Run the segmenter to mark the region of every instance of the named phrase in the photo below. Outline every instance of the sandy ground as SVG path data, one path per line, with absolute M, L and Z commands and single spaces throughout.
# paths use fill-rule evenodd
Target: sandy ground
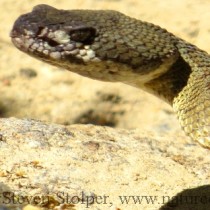
M 50 0 L 46 1 L 34 0 L 27 1 L 1 0 L 0 5 L 0 95 L 0 117 L 5 118 L 11 117 L 24 118 L 32 118 L 45 121 L 49 123 L 56 123 L 65 125 L 80 124 L 80 123 L 87 124 L 105 125 L 118 128 L 132 129 L 137 128 L 143 132 L 149 132 L 159 137 L 165 135 L 180 137 L 180 142 L 190 142 L 181 129 L 171 107 L 155 97 L 140 90 L 121 84 L 104 83 L 84 78 L 72 73 L 45 64 L 30 57 L 17 50 L 12 44 L 10 40 L 9 34 L 13 24 L 17 17 L 22 14 L 31 11 L 32 7 L 40 3 L 48 4 L 58 8 L 67 9 L 112 9 L 120 11 L 130 16 L 159 25 L 171 32 L 207 51 L 210 52 L 210 15 L 209 11 L 210 7 L 210 0 L 149 0 L 145 1 L 141 0 L 137 1 L 133 0 L 79 0 L 75 1 L 57 0 Z

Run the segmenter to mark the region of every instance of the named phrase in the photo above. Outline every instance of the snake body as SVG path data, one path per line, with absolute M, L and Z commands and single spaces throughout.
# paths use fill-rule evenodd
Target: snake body
M 129 17 L 119 12 L 110 10 L 59 10 L 47 5 L 37 5 L 31 12 L 20 16 L 16 21 L 11 32 L 12 41 L 17 48 L 26 53 L 43 61 L 93 79 L 112 82 L 122 82 L 145 90 L 157 96 L 172 105 L 177 115 L 181 125 L 185 133 L 205 147 L 210 148 L 210 55 L 204 51 L 161 28 L 159 26 Z

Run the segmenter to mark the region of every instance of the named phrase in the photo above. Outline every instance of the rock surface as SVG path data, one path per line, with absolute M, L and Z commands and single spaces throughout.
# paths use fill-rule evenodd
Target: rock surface
M 160 25 L 177 35 L 195 44 L 210 53 L 210 37 L 209 12 L 210 4 L 209 0 L 163 0 L 137 1 L 133 0 L 115 1 L 103 0 L 99 1 L 93 0 L 84 1 L 46 0 L 23 1 L 1 0 L 0 7 L 0 42 L 0 204 L 4 205 L 0 210 L 7 208 L 23 207 L 27 210 L 36 208 L 27 204 L 41 203 L 44 208 L 70 209 L 72 210 L 87 209 L 104 210 L 108 209 L 115 210 L 157 210 L 201 210 L 210 209 L 210 152 L 186 137 L 180 128 L 172 109 L 168 105 L 156 98 L 137 89 L 121 84 L 104 83 L 87 79 L 42 63 L 18 51 L 10 42 L 9 33 L 16 18 L 21 14 L 30 11 L 33 6 L 42 3 L 65 9 L 115 9 L 134 17 Z M 68 205 L 61 205 L 62 201 L 63 192 Z M 123 197 L 118 196 L 127 196 L 128 204 L 122 202 Z M 139 199 L 135 205 L 134 198 Z M 129 196 L 146 196 L 144 197 L 129 197 Z M 80 124 L 93 124 L 97 125 L 82 125 Z M 70 199 L 67 202 L 67 193 Z M 169 198 L 173 200 L 169 204 Z M 26 201 L 22 204 L 24 197 Z
M 38 202 L 45 207 L 65 202 L 72 204 L 72 209 L 103 209 L 158 209 L 179 193 L 185 194 L 184 188 L 189 190 L 188 197 L 193 195 L 197 196 L 197 209 L 209 209 L 209 197 L 208 202 L 203 204 L 200 197 L 209 196 L 210 190 L 209 180 L 210 160 L 209 151 L 203 148 L 189 142 L 181 140 L 181 136 L 176 138 L 172 136 L 158 137 L 144 133 L 139 129 L 134 130 L 116 129 L 105 127 L 89 125 L 77 125 L 65 126 L 53 124 L 47 124 L 40 121 L 30 120 L 22 120 L 14 118 L 0 120 L 0 131 L 1 136 L 0 147 L 1 164 L 0 175 L 0 188 L 3 193 L 1 199 L 3 203 L 11 204 L 14 192 L 16 196 L 15 202 L 18 204 L 23 202 L 23 196 L 29 197 L 24 204 Z M 168 208 L 175 205 L 176 209 L 182 210 L 186 209 L 184 200 L 180 204 L 179 201 L 170 203 Z M 139 196 L 139 200 L 135 205 L 133 198 L 128 196 Z M 192 204 L 187 205 L 188 209 L 193 209 L 194 200 Z M 35 200 L 28 196 L 37 196 Z M 125 201 L 125 195 L 127 199 L 128 205 Z M 78 201 L 78 197 L 83 200 Z

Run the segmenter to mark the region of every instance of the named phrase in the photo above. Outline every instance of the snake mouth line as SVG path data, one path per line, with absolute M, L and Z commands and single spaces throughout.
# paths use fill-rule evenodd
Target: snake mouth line
M 84 45 L 83 43 L 79 42 L 72 41 L 69 36 L 64 31 L 58 30 L 54 32 L 50 31 L 45 28 L 39 30 L 40 31 L 38 35 L 34 35 L 30 32 L 25 31 L 26 35 L 19 35 L 14 29 L 10 34 L 13 43 L 17 48 L 26 53 L 28 53 L 33 56 L 36 55 L 36 56 L 55 60 L 70 60 L 71 62 L 78 63 L 93 61 L 94 62 L 101 61 L 96 56 L 95 51 L 91 49 L 89 45 Z

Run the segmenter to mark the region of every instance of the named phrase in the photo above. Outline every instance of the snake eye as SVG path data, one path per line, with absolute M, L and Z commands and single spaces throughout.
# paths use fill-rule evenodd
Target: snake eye
M 70 30 L 70 38 L 72 41 L 85 43 L 86 44 L 90 44 L 94 39 L 96 34 L 96 30 L 94 28 L 90 27 L 81 27 L 79 28 L 75 28 Z

